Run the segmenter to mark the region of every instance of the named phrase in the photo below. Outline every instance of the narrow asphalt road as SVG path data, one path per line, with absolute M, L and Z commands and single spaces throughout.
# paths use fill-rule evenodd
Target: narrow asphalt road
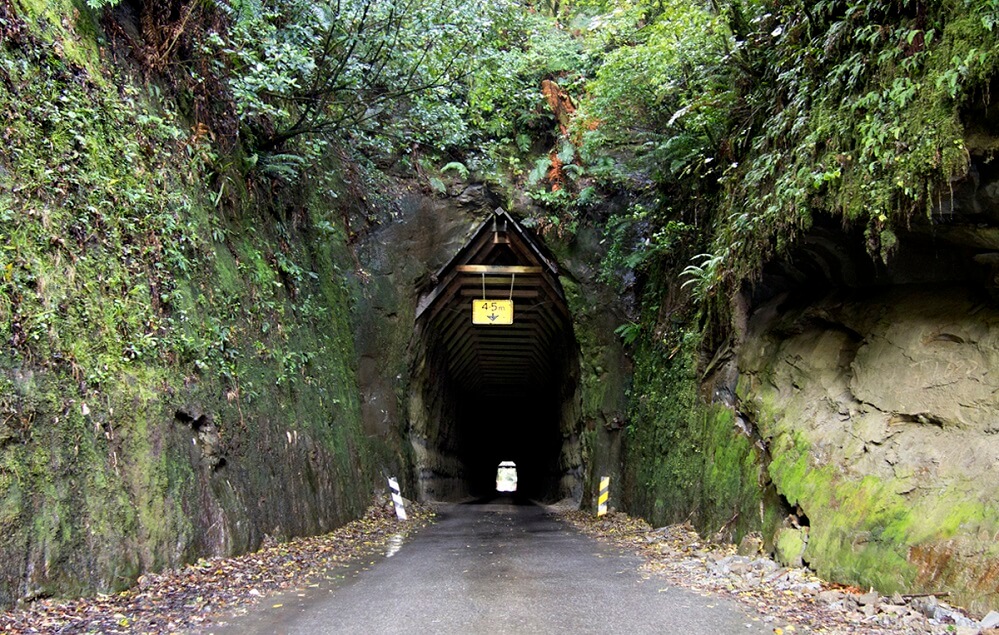
M 756 634 L 772 632 L 753 619 L 739 603 L 669 587 L 654 579 L 642 579 L 637 570 L 640 561 L 576 532 L 536 505 L 513 505 L 508 498 L 491 502 L 441 507 L 435 524 L 419 532 L 389 557 L 383 557 L 326 588 L 266 601 L 223 626 L 211 630 L 216 634 L 255 633 L 306 634 L 335 633 L 479 634 L 596 633 Z

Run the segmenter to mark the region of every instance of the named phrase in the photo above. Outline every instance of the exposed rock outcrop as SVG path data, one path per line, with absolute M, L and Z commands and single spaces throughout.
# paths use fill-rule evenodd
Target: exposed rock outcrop
M 999 444 L 995 414 L 999 378 L 993 373 L 999 354 L 999 311 L 982 306 L 961 289 L 902 289 L 850 300 L 831 298 L 767 323 L 765 307 L 756 315 L 740 357 L 742 409 L 749 411 L 772 452 L 771 478 L 791 503 L 801 505 L 810 520 L 810 539 L 803 558 L 822 574 L 872 585 L 889 591 L 959 589 L 965 602 L 984 608 L 998 598 L 999 551 L 993 538 L 999 530 Z
M 960 602 L 982 612 L 999 604 L 999 379 L 999 308 L 994 301 L 993 255 L 993 185 L 976 180 L 959 189 L 936 224 L 919 221 L 901 239 L 897 258 L 886 267 L 858 255 L 859 242 L 845 232 L 836 237 L 822 230 L 805 241 L 795 257 L 770 270 L 758 287 L 738 354 L 737 407 L 751 420 L 770 452 L 769 474 L 780 493 L 806 513 L 811 525 L 803 560 L 828 577 L 874 586 L 882 591 L 951 591 Z

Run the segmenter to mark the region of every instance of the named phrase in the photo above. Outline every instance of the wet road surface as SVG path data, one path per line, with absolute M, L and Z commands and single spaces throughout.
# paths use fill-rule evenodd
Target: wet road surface
M 644 581 L 638 572 L 639 560 L 582 535 L 534 505 L 514 505 L 510 499 L 497 499 L 490 503 L 441 506 L 435 524 L 418 532 L 389 557 L 383 557 L 324 589 L 314 589 L 303 598 L 293 594 L 267 601 L 213 633 L 276 633 L 285 634 L 356 633 L 462 634 L 595 633 L 759 634 L 772 632 L 735 602 L 666 586 L 653 578 Z

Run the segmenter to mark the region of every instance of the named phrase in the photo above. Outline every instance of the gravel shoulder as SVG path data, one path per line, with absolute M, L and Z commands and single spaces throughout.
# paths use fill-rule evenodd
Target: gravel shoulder
M 763 621 L 771 625 L 775 634 L 799 633 L 891 635 L 905 634 L 924 635 L 999 635 L 999 613 L 993 612 L 981 620 L 971 617 L 962 608 L 950 606 L 943 598 L 930 595 L 884 597 L 873 591 L 844 586 L 821 580 L 807 569 L 784 567 L 757 552 L 727 544 L 717 544 L 704 540 L 688 524 L 653 528 L 645 521 L 620 513 L 612 513 L 599 519 L 585 512 L 558 510 L 559 516 L 583 533 L 632 551 L 643 559 L 642 573 L 697 592 L 735 598 L 755 609 Z

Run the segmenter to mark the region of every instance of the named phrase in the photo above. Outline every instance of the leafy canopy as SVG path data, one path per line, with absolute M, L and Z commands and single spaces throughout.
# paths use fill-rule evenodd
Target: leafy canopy
M 966 174 L 969 158 L 962 112 L 989 100 L 988 86 L 999 65 L 999 2 L 967 0 L 931 3 L 914 0 L 798 0 L 776 4 L 751 0 L 726 0 L 703 4 L 676 2 L 602 3 L 605 12 L 589 18 L 605 34 L 589 41 L 602 47 L 603 60 L 580 110 L 592 123 L 583 143 L 590 162 L 609 156 L 620 179 L 637 186 L 648 176 L 660 202 L 641 217 L 638 239 L 616 226 L 618 236 L 632 236 L 632 249 L 648 250 L 660 228 L 679 221 L 708 229 L 702 255 L 687 270 L 697 295 L 705 299 L 755 276 L 767 259 L 785 252 L 820 212 L 866 228 L 867 246 L 872 254 L 888 258 L 897 240 L 893 228 L 908 222 L 913 213 L 933 214 L 952 180 Z
M 440 149 L 460 146 L 468 142 L 468 128 L 461 111 L 463 84 L 473 56 L 491 29 L 495 5 L 478 0 L 472 2 L 415 0 L 234 0 L 228 5 L 233 25 L 227 33 L 213 32 L 205 46 L 216 56 L 216 66 L 230 78 L 239 114 L 252 148 L 259 151 L 261 162 L 277 156 L 301 156 L 307 163 L 322 155 L 332 140 L 348 140 L 376 152 L 390 152 L 409 144 L 423 144 Z

